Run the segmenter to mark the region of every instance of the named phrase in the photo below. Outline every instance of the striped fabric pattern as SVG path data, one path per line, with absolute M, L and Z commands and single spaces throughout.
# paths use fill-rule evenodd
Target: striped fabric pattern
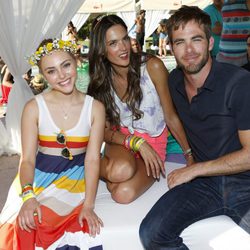
M 247 63 L 247 47 L 246 43 L 247 37 L 250 33 L 250 11 L 247 6 L 246 0 L 235 0 L 233 1 L 225 0 L 222 10 L 223 24 L 223 29 L 220 42 L 219 49 L 219 53 L 217 56 L 218 61 L 230 63 L 236 65 L 241 66 Z
M 56 137 L 61 130 L 55 126 L 48 110 L 44 105 L 44 101 L 41 96 L 37 98 L 39 109 L 39 120 L 46 121 L 46 127 L 43 122 L 39 122 L 38 150 L 36 160 L 35 173 L 33 185 L 37 199 L 41 205 L 42 217 L 42 224 L 38 222 L 37 215 L 35 219 L 37 229 L 29 233 L 20 229 L 16 220 L 22 201 L 19 195 L 21 191 L 18 175 L 12 184 L 7 201 L 0 216 L 0 249 L 8 250 L 57 249 L 61 250 L 66 249 L 75 250 L 79 249 L 88 250 L 102 250 L 102 246 L 100 236 L 91 239 L 88 233 L 88 226 L 85 220 L 83 229 L 78 222 L 78 216 L 83 204 L 85 196 L 85 183 L 84 160 L 89 138 L 90 126 L 89 122 L 86 122 L 86 117 L 90 117 L 93 99 L 87 96 L 85 100 L 78 125 L 69 131 L 65 131 L 66 142 L 63 144 L 58 143 Z M 74 156 L 72 160 L 65 158 L 61 155 L 61 149 L 66 146 Z M 48 121 L 52 121 L 50 125 Z

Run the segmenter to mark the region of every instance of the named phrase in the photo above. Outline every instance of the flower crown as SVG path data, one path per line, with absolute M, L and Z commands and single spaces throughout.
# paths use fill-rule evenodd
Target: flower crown
M 32 66 L 37 65 L 38 61 L 40 61 L 42 56 L 50 54 L 52 51 L 57 50 L 61 50 L 65 51 L 70 52 L 73 54 L 76 54 L 77 52 L 77 46 L 75 42 L 73 41 L 66 41 L 59 39 L 54 39 L 53 41 L 46 44 L 38 48 L 38 50 L 29 57 L 27 57 L 28 63 Z

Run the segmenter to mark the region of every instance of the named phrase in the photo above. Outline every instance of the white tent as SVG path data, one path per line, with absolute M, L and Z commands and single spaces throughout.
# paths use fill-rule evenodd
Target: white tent
M 183 5 L 193 6 L 197 6 L 201 8 L 202 9 L 211 3 L 212 3 L 212 0 L 153 0 L 155 1 L 147 0 L 141 0 L 141 8 L 147 10 L 164 10 L 162 9 L 169 10 L 175 10 L 179 8 Z
M 86 0 L 79 9 L 78 12 L 79 13 L 95 13 L 114 12 L 120 12 L 120 11 L 124 12 L 131 11 L 135 11 L 135 1 L 133 0 L 125 0 L 121 1 L 111 0 L 100 0 L 96 1 L 90 0 Z

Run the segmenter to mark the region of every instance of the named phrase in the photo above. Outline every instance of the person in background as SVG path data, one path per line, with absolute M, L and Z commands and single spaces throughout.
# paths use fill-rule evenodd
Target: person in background
M 30 81 L 30 85 L 29 85 L 31 88 L 34 95 L 40 94 L 41 93 L 48 87 L 47 83 L 42 74 L 38 74 L 34 76 Z
M 8 68 L 6 64 L 2 67 L 1 74 L 1 84 L 2 98 L 0 100 L 0 105 L 7 104 L 8 102 L 9 94 L 11 90 L 14 83 L 14 79 Z
M 77 30 L 72 21 L 71 21 L 68 23 L 67 30 L 68 28 L 67 32 L 68 40 L 70 41 L 74 41 L 77 45 L 78 39 Z
M 166 25 L 167 23 L 167 19 L 162 19 L 159 24 L 159 25 L 157 29 L 157 33 L 159 34 L 159 51 L 158 53 L 161 58 L 166 58 L 167 54 L 167 47 L 166 49 L 168 38 L 167 33 L 167 29 Z
M 102 248 L 99 236 L 100 228 L 103 224 L 101 220 L 94 211 L 95 198 L 97 190 L 100 164 L 100 152 L 103 139 L 105 120 L 105 111 L 103 105 L 89 96 L 78 91 L 75 86 L 77 75 L 77 68 L 75 56 L 77 48 L 74 43 L 57 39 L 47 39 L 42 42 L 37 51 L 28 59 L 31 66 L 37 65 L 41 73 L 50 85 L 52 90 L 37 95 L 25 105 L 22 116 L 21 127 L 22 152 L 20 160 L 18 175 L 11 186 L 6 203 L 0 215 L 0 249 L 10 250 L 15 249 L 33 249 L 37 248 L 44 249 L 94 249 L 101 250 Z
M 141 48 L 139 42 L 138 43 L 137 39 L 131 38 L 130 37 L 131 47 L 134 53 L 138 53 L 141 52 Z
M 219 51 L 219 45 L 221 36 L 223 21 L 221 11 L 223 4 L 224 0 L 213 0 L 213 3 L 207 6 L 204 10 L 210 17 L 211 21 L 211 25 L 212 35 L 214 39 L 214 46 L 211 52 L 212 57 L 216 57 L 216 56 Z
M 0 73 L 2 69 L 5 64 L 2 58 L 0 56 Z
M 176 113 L 169 94 L 168 83 L 168 72 L 163 63 L 159 58 L 148 54 L 134 53 L 131 48 L 130 38 L 127 32 L 127 27 L 122 19 L 115 15 L 109 15 L 104 17 L 93 25 L 90 42 L 89 59 L 89 67 L 90 81 L 87 93 L 103 103 L 106 109 L 105 146 L 101 163 L 100 178 L 106 181 L 107 187 L 110 192 L 113 199 L 119 203 L 128 203 L 133 201 L 146 191 L 155 181 L 160 178 L 161 173 L 165 176 L 165 170 L 164 163 L 166 155 L 166 146 L 167 142 L 168 126 L 182 147 L 190 164 L 192 163 L 192 156 L 185 135 L 183 128 Z
M 23 78 L 27 83 L 30 87 L 30 85 L 31 81 L 33 77 L 32 74 L 32 69 L 31 68 L 23 75 Z
M 181 250 L 188 250 L 180 235 L 185 228 L 197 221 L 217 215 L 226 215 L 250 234 L 250 116 L 248 115 L 250 106 L 250 73 L 239 67 L 224 63 L 220 63 L 212 59 L 210 52 L 213 47 L 213 38 L 211 34 L 211 23 L 209 15 L 197 7 L 193 6 L 183 6 L 173 14 L 168 21 L 168 32 L 171 49 L 179 67 L 170 72 L 169 79 L 170 92 L 177 111 L 185 129 L 193 154 L 195 163 L 190 166 L 185 166 L 172 171 L 167 177 L 169 189 L 156 203 L 142 221 L 139 232 L 142 243 L 146 250 L 158 249 Z
M 224 0 L 224 4 L 222 8 L 223 26 L 219 48 L 219 52 L 216 57 L 217 61 L 233 64 L 241 67 L 246 64 L 248 60 L 247 57 L 247 51 L 246 40 L 250 32 L 250 0 Z
M 246 41 L 247 47 L 247 51 L 248 61 L 244 66 L 243 64 L 243 68 L 244 68 L 249 71 L 250 71 L 250 34 L 247 38 L 247 43 Z
M 143 49 L 144 44 L 145 30 L 145 26 L 146 18 L 145 20 L 146 11 L 142 9 L 143 10 L 140 10 L 139 14 L 136 18 L 135 22 L 136 26 L 136 38 L 140 45 L 141 49 Z

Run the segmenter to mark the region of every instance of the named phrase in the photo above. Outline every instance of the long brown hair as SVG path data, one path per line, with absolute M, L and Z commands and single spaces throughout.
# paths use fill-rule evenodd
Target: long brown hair
M 114 85 L 112 77 L 113 68 L 111 63 L 106 59 L 106 48 L 105 39 L 107 30 L 114 25 L 122 25 L 127 31 L 127 26 L 121 18 L 115 15 L 108 15 L 95 20 L 92 25 L 89 54 L 89 69 L 90 81 L 87 93 L 102 102 L 106 109 L 106 118 L 112 126 L 120 127 L 120 120 L 119 109 L 115 102 L 113 94 Z M 135 120 L 142 118 L 143 113 L 139 108 L 143 95 L 140 86 L 140 76 L 141 54 L 134 54 L 131 49 L 130 58 L 130 63 L 128 67 L 128 75 L 127 77 L 128 85 L 125 96 L 127 96 L 125 101 L 132 113 Z

